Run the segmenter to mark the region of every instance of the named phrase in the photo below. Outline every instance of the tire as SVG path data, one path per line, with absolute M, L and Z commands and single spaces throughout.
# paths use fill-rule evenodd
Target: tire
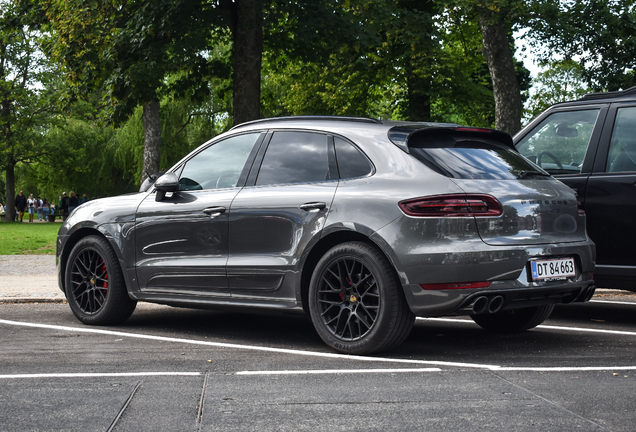
M 512 333 L 524 331 L 535 327 L 544 322 L 550 315 L 554 308 L 553 304 L 540 306 L 531 307 L 499 312 L 494 314 L 490 314 L 470 315 L 474 322 L 486 330 L 498 333 Z
M 333 247 L 318 262 L 312 276 L 309 291 L 309 307 L 311 319 L 318 334 L 327 345 L 340 352 L 350 354 L 369 354 L 393 349 L 402 343 L 410 333 L 416 318 L 409 308 L 394 269 L 385 256 L 373 246 L 360 242 L 348 242 Z
M 129 297 L 118 260 L 114 251 L 106 239 L 96 236 L 89 236 L 80 240 L 71 251 L 66 267 L 65 276 L 65 287 L 67 299 L 73 313 L 82 323 L 94 325 L 108 325 L 121 323 L 128 319 L 135 309 L 137 302 Z

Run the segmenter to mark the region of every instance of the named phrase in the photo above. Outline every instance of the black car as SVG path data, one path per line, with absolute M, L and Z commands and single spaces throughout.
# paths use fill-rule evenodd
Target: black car
M 587 216 L 589 236 L 597 245 L 597 259 L 594 277 L 599 287 L 626 289 L 636 292 L 636 225 L 634 221 L 636 210 L 636 86 L 624 91 L 588 94 L 579 100 L 553 105 L 515 135 L 514 142 L 519 152 L 575 190 Z

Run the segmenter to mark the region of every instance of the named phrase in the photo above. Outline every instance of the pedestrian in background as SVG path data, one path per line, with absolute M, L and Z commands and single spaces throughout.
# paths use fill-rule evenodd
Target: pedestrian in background
M 36 208 L 35 209 L 36 202 L 35 197 L 34 199 L 33 194 L 30 194 L 28 200 L 27 198 L 27 203 L 29 219 L 29 223 L 31 223 L 34 221 L 34 217 Z
M 25 209 L 27 205 L 27 201 L 25 195 L 24 197 L 23 192 L 24 191 L 20 190 L 19 195 L 16 197 L 15 202 L 15 208 L 16 208 L 18 212 L 17 216 L 19 221 L 23 223 L 23 217 Z
M 80 204 L 83 204 L 87 202 L 88 201 L 87 196 L 86 194 L 83 194 Z
M 50 208 L 50 205 L 47 199 L 45 197 L 42 202 L 42 206 L 41 208 L 44 221 L 48 221 L 49 212 Z
M 79 206 L 79 200 L 75 193 L 72 190 L 69 195 L 68 208 L 68 215 L 71 215 L 74 209 Z
M 42 207 L 43 202 L 40 196 L 38 196 L 36 200 L 36 206 L 37 220 L 40 221 L 42 220 L 42 214 L 43 216 Z
M 62 209 L 63 221 L 64 219 L 65 221 L 69 214 L 68 208 L 69 204 L 69 198 L 66 193 L 67 192 L 63 192 L 60 204 Z

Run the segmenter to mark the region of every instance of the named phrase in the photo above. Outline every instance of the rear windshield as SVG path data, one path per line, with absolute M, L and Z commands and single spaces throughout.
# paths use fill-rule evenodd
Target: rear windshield
M 431 137 L 423 137 L 413 142 L 409 141 L 409 152 L 421 162 L 431 169 L 450 178 L 465 179 L 514 179 L 537 178 L 548 178 L 549 174 L 541 169 L 512 149 L 502 144 L 493 141 L 472 139 L 455 139 L 449 136 L 442 139 L 425 139 Z

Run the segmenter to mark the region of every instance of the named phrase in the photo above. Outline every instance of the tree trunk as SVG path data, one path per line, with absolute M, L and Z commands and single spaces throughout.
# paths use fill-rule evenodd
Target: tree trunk
M 262 0 L 239 0 L 234 3 L 234 21 L 231 27 L 233 35 L 234 48 L 233 61 L 234 65 L 233 78 L 233 121 L 234 125 L 260 118 L 260 101 L 261 69 L 263 45 L 263 9 Z
M 413 71 L 407 66 L 406 70 L 407 72 L 407 109 L 405 119 L 410 121 L 431 122 L 431 98 L 429 94 L 430 90 L 431 90 L 430 79 L 416 76 L 414 71 Z
M 482 36 L 483 48 L 483 53 L 486 59 L 493 85 L 493 90 L 495 102 L 495 127 L 508 133 L 513 134 L 520 130 L 521 126 L 522 105 L 519 85 L 514 67 L 513 56 L 508 37 L 509 30 L 502 16 L 505 12 L 495 13 L 488 11 L 481 13 L 479 18 Z
M 161 127 L 160 122 L 160 103 L 157 99 L 143 105 L 143 115 L 142 115 L 144 130 L 144 149 L 142 173 L 140 181 L 142 184 L 146 178 L 160 170 Z
M 7 162 L 6 171 L 6 210 L 4 218 L 6 222 L 13 222 L 15 218 L 15 163 L 12 159 Z

